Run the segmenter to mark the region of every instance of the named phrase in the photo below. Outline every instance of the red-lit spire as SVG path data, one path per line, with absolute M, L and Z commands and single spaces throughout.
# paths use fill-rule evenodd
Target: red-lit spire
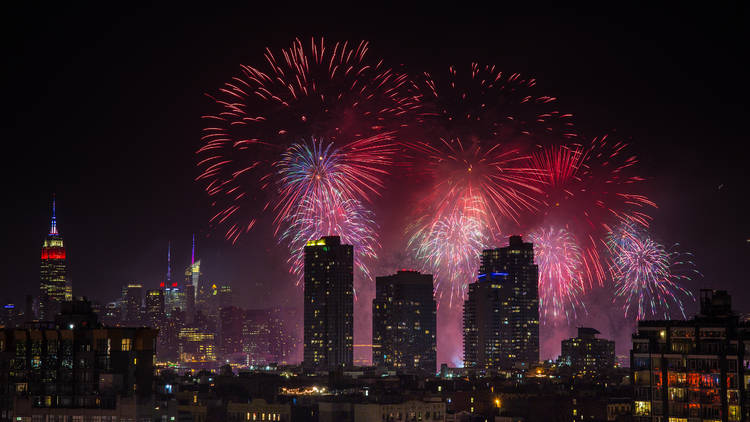
M 53 194 L 52 215 L 51 226 L 49 234 L 52 235 L 57 235 L 59 234 L 56 226 L 56 220 L 55 207 L 56 209 L 55 200 L 55 195 Z

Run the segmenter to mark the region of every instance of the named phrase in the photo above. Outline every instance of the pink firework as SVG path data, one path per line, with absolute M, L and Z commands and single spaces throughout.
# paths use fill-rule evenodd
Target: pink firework
M 377 241 L 377 225 L 374 220 L 374 215 L 356 198 L 367 197 L 368 190 L 375 186 L 381 186 L 378 165 L 387 159 L 387 155 L 369 155 L 366 150 L 355 154 L 348 153 L 349 148 L 358 148 L 358 143 L 349 144 L 340 150 L 329 144 L 314 139 L 309 143 L 294 144 L 283 153 L 281 159 L 275 163 L 281 187 L 278 203 L 278 226 L 285 227 L 280 236 L 290 247 L 291 256 L 289 260 L 292 270 L 298 277 L 298 283 L 303 279 L 304 247 L 308 241 L 332 234 L 339 234 L 344 242 L 354 246 L 355 256 L 355 265 L 367 279 L 371 277 L 365 261 L 370 258 L 375 258 L 379 245 Z M 387 152 L 387 148 L 376 148 L 381 153 Z M 371 144 L 365 139 L 364 143 Z
M 638 320 L 652 317 L 670 319 L 675 308 L 679 311 L 682 318 L 686 318 L 682 298 L 694 299 L 692 293 L 683 287 L 684 283 L 701 274 L 695 268 L 691 254 L 680 252 L 677 245 L 668 248 L 658 242 L 639 224 L 631 222 L 622 222 L 611 230 L 606 237 L 606 243 L 612 258 L 609 268 L 615 283 L 615 300 L 623 303 L 622 307 L 626 317 L 630 314 L 634 314 Z
M 258 67 L 241 65 L 241 74 L 225 84 L 213 98 L 220 110 L 216 113 L 204 116 L 209 125 L 204 129 L 203 146 L 197 151 L 200 174 L 196 180 L 202 182 L 216 210 L 211 223 L 225 227 L 225 237 L 234 243 L 254 226 L 263 211 L 271 209 L 281 213 L 275 219 L 277 224 L 285 219 L 284 213 L 294 213 L 289 203 L 275 204 L 278 181 L 274 165 L 285 150 L 294 143 L 313 137 L 327 140 L 340 149 L 346 148 L 349 155 L 366 154 L 370 156 L 377 155 L 379 148 L 388 148 L 394 139 L 393 132 L 405 124 L 405 116 L 417 108 L 418 101 L 407 93 L 407 76 L 389 69 L 382 61 L 370 57 L 368 43 L 327 43 L 322 39 L 313 38 L 308 45 L 297 39 L 290 48 L 274 51 L 266 48 L 264 63 Z M 369 180 L 355 193 L 376 192 L 380 186 L 378 177 Z M 366 195 L 350 199 L 368 201 Z M 385 160 L 377 164 L 387 167 L 390 163 Z
M 568 144 L 548 146 L 533 154 L 531 166 L 538 169 L 544 193 L 539 211 L 530 217 L 531 221 L 542 219 L 547 224 L 562 224 L 566 230 L 575 235 L 581 250 L 583 263 L 581 285 L 584 290 L 595 285 L 602 285 L 606 276 L 602 242 L 611 225 L 623 221 L 631 221 L 647 227 L 650 220 L 648 212 L 657 206 L 649 198 L 639 192 L 645 179 L 637 175 L 638 157 L 628 152 L 628 144 L 603 136 L 581 144 Z
M 581 299 L 582 290 L 581 285 L 583 266 L 583 255 L 574 236 L 564 228 L 547 227 L 535 230 L 527 235 L 534 246 L 535 261 L 539 268 L 540 317 L 543 323 L 553 325 L 561 321 L 570 322 L 576 319 L 581 312 L 585 312 L 585 307 Z
M 417 173 L 427 181 L 415 211 L 415 218 L 419 223 L 410 227 L 407 232 L 412 250 L 428 270 L 452 275 L 438 282 L 442 285 L 459 284 L 450 287 L 449 304 L 461 300 L 466 284 L 474 279 L 479 255 L 507 225 L 516 225 L 523 214 L 538 209 L 541 192 L 540 170 L 530 165 L 530 153 L 535 144 L 575 137 L 570 121 L 571 116 L 556 110 L 555 98 L 535 94 L 536 81 L 514 73 L 506 74 L 493 67 L 473 63 L 465 69 L 450 67 L 446 78 L 436 78 L 426 73 L 414 83 L 423 105 L 419 112 L 420 131 L 414 138 L 423 140 L 408 144 L 415 153 Z M 447 221 L 471 221 L 471 228 L 465 236 L 445 236 L 439 243 L 429 234 Z M 454 262 L 462 262 L 468 255 L 474 258 L 473 264 L 454 266 Z M 427 258 L 447 255 L 450 250 L 454 258 L 437 260 Z M 438 292 L 439 297 L 447 296 Z
M 416 221 L 408 230 L 411 234 L 409 244 L 419 262 L 425 263 L 425 267 L 435 275 L 435 288 L 437 300 L 445 300 L 450 308 L 455 304 L 460 305 L 464 297 L 467 280 L 471 279 L 477 267 L 481 250 L 488 245 L 488 238 L 485 228 L 484 203 L 478 198 L 467 198 L 465 203 L 453 208 L 451 212 L 436 219 L 426 216 Z

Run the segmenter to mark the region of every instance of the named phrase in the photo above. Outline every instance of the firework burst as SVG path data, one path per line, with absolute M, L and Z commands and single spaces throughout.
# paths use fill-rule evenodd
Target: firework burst
M 355 265 L 367 279 L 371 278 L 365 261 L 369 258 L 375 258 L 378 246 L 377 229 L 373 213 L 357 198 L 364 197 L 382 184 L 378 176 L 384 172 L 376 166 L 387 160 L 387 148 L 374 147 L 368 139 L 360 142 L 380 153 L 371 157 L 367 151 L 349 152 L 360 147 L 357 141 L 341 149 L 314 139 L 310 142 L 295 144 L 289 147 L 275 164 L 280 185 L 278 202 L 277 227 L 284 227 L 280 239 L 287 242 L 292 254 L 289 260 L 292 271 L 301 281 L 305 244 L 310 240 L 338 233 L 343 241 L 354 246 L 355 254 Z
M 585 312 L 585 308 L 580 298 L 582 293 L 581 282 L 583 267 L 583 256 L 575 238 L 570 232 L 563 228 L 546 227 L 535 230 L 527 235 L 534 245 L 535 261 L 539 267 L 540 315 L 543 323 L 554 324 L 560 321 L 569 322 L 576 319 L 579 311 Z
M 692 275 L 700 275 L 691 259 L 691 255 L 677 251 L 678 244 L 668 248 L 654 240 L 639 224 L 624 222 L 613 229 L 606 238 L 606 243 L 612 257 L 612 262 L 609 268 L 615 283 L 616 299 L 623 300 L 623 309 L 626 317 L 632 313 L 640 320 L 650 316 L 669 319 L 673 309 L 677 308 L 684 319 L 685 315 L 682 297 L 694 298 L 691 292 L 680 285 L 684 282 L 692 279 Z
M 637 191 L 645 180 L 636 174 L 638 160 L 636 156 L 628 153 L 627 144 L 602 136 L 583 144 L 571 143 L 546 147 L 532 154 L 530 166 L 538 169 L 539 181 L 543 187 L 544 194 L 539 211 L 531 220 L 541 218 L 547 221 L 564 222 L 565 229 L 574 234 L 578 240 L 582 258 L 581 288 L 587 289 L 595 285 L 603 285 L 606 275 L 606 265 L 600 240 L 606 235 L 612 225 L 624 221 L 634 222 L 644 227 L 648 226 L 650 219 L 648 211 L 656 207 L 655 203 Z
M 281 154 L 299 140 L 314 137 L 327 140 L 345 151 L 350 157 L 359 154 L 374 156 L 393 141 L 393 132 L 404 125 L 404 117 L 418 107 L 417 100 L 407 93 L 407 76 L 386 67 L 383 61 L 370 57 L 368 43 L 327 43 L 322 39 L 313 38 L 308 45 L 297 39 L 290 48 L 274 51 L 266 48 L 264 64 L 257 67 L 242 65 L 240 74 L 222 87 L 218 94 L 210 96 L 219 107 L 218 113 L 203 116 L 208 124 L 202 137 L 203 145 L 197 152 L 200 174 L 196 179 L 202 183 L 216 211 L 210 223 L 225 227 L 225 237 L 234 243 L 254 226 L 263 211 L 271 209 L 277 211 L 275 222 L 288 221 L 288 213 L 293 213 L 289 195 L 284 206 L 275 205 L 277 164 Z M 376 180 L 369 180 L 367 186 L 360 185 L 356 192 L 360 194 L 380 188 Z M 367 196 L 352 199 L 367 201 Z
M 517 74 L 506 74 L 493 67 L 473 63 L 466 69 L 450 68 L 445 78 L 435 78 L 427 72 L 414 84 L 423 103 L 418 116 L 424 126 L 419 136 L 426 140 L 408 144 L 415 153 L 417 173 L 428 181 L 428 187 L 415 210 L 417 224 L 410 226 L 407 232 L 412 250 L 436 273 L 450 274 L 439 283 L 457 283 L 450 287 L 449 304 L 462 297 L 467 283 L 474 279 L 480 252 L 502 232 L 505 224 L 517 224 L 521 213 L 536 210 L 541 192 L 539 170 L 529 164 L 531 147 L 550 138 L 568 139 L 575 136 L 569 122 L 571 116 L 555 110 L 555 98 L 533 94 L 536 81 Z M 450 222 L 468 224 L 467 230 L 435 230 Z
M 435 274 L 435 283 L 436 297 L 441 300 L 445 299 L 450 308 L 455 302 L 460 304 L 464 296 L 466 285 L 475 273 L 481 250 L 486 246 L 488 237 L 485 230 L 484 206 L 481 200 L 468 198 L 466 203 L 453 209 L 451 213 L 437 219 L 426 216 L 416 222 L 410 229 L 412 233 L 408 245 L 414 252 L 417 259 L 425 269 Z

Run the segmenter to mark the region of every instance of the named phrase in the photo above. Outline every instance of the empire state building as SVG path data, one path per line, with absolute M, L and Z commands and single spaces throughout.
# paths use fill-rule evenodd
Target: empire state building
M 52 211 L 52 217 L 50 230 L 43 243 L 41 253 L 40 294 L 39 308 L 40 312 L 39 316 L 41 320 L 53 320 L 55 316 L 60 310 L 60 303 L 64 301 L 68 301 L 72 300 L 72 286 L 67 282 L 66 275 L 66 255 L 63 240 L 57 229 L 55 211 L 55 202 L 53 198 Z

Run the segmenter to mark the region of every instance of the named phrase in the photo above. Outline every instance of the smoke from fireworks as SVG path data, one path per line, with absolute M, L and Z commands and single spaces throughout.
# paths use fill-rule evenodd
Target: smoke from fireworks
M 505 74 L 494 67 L 472 63 L 464 72 L 450 66 L 447 78 L 434 78 L 427 72 L 415 85 L 424 104 L 420 115 L 423 131 L 418 135 L 427 140 L 413 142 L 409 145 L 416 154 L 418 173 L 427 179 L 429 188 L 421 199 L 415 213 L 416 224 L 410 226 L 407 233 L 411 248 L 427 269 L 436 273 L 439 283 L 438 298 L 446 299 L 449 306 L 461 302 L 467 283 L 474 279 L 481 249 L 490 245 L 509 223 L 516 223 L 520 214 L 536 208 L 540 182 L 536 169 L 529 165 L 530 147 L 548 136 L 573 137 L 569 127 L 569 116 L 554 110 L 554 97 L 532 95 L 535 80 L 523 78 L 518 74 Z M 449 222 L 468 224 L 465 229 L 444 229 Z
M 460 334 L 460 310 L 467 284 L 475 280 L 482 249 L 493 245 L 508 228 L 517 224 L 522 214 L 537 209 L 541 182 L 537 169 L 530 165 L 529 155 L 536 144 L 564 140 L 575 136 L 570 125 L 570 115 L 558 112 L 554 97 L 535 94 L 535 80 L 501 72 L 494 67 L 474 63 L 463 68 L 449 67 L 447 74 L 435 77 L 427 73 L 413 83 L 423 104 L 419 112 L 420 126 L 410 145 L 415 157 L 415 172 L 426 181 L 419 188 L 421 196 L 413 213 L 414 224 L 407 228 L 410 249 L 424 269 L 434 273 L 437 285 L 436 296 L 440 307 L 438 317 L 441 332 Z M 438 339 L 439 361 L 461 361 L 460 345 L 441 335 Z
M 539 280 L 540 312 L 541 322 L 548 324 L 554 324 L 561 321 L 568 322 L 575 320 L 579 312 L 586 312 L 580 297 L 582 293 L 581 282 L 583 262 L 582 253 L 573 235 L 565 229 L 561 228 L 548 227 L 535 230 L 528 235 L 529 240 L 534 244 L 535 261 L 539 268 Z
M 672 309 L 677 308 L 684 319 L 685 315 L 682 297 L 694 298 L 690 291 L 681 286 L 684 281 L 691 280 L 692 275 L 699 274 L 690 258 L 690 254 L 684 254 L 676 250 L 677 245 L 670 249 L 654 240 L 643 228 L 636 224 L 624 222 L 613 229 L 606 238 L 606 243 L 612 257 L 612 262 L 609 268 L 615 283 L 615 294 L 623 303 L 623 309 L 626 317 L 632 313 L 640 320 L 649 316 L 669 319 Z
M 628 153 L 627 144 L 602 136 L 581 144 L 569 144 L 547 146 L 532 155 L 532 166 L 538 169 L 544 192 L 539 211 L 529 219 L 542 219 L 545 224 L 560 224 L 577 239 L 581 251 L 582 267 L 581 288 L 585 290 L 595 285 L 602 285 L 606 277 L 606 256 L 602 256 L 601 241 L 612 225 L 629 220 L 647 228 L 650 218 L 647 212 L 657 205 L 638 191 L 644 179 L 636 174 L 638 160 L 636 156 Z
M 266 48 L 264 64 L 257 67 L 243 65 L 241 74 L 225 84 L 213 98 L 220 108 L 218 113 L 203 117 L 210 123 L 204 130 L 203 145 L 198 151 L 201 173 L 197 179 L 203 183 L 216 211 L 210 223 L 225 226 L 225 237 L 234 243 L 254 226 L 264 211 L 273 210 L 276 229 L 296 252 L 302 235 L 317 236 L 326 226 L 343 231 L 325 233 L 341 235 L 343 239 L 371 238 L 361 232 L 361 224 L 373 219 L 365 204 L 382 188 L 381 178 L 391 163 L 394 130 L 404 125 L 403 117 L 418 106 L 416 100 L 407 94 L 406 76 L 390 69 L 380 60 L 370 58 L 368 43 L 327 43 L 322 39 L 313 38 L 308 45 L 297 39 L 290 48 L 274 51 Z M 295 154 L 304 152 L 302 147 L 292 145 L 310 138 L 327 140 L 328 146 L 319 145 L 340 168 L 333 179 L 328 178 L 330 191 L 320 190 L 313 200 L 304 196 L 321 185 L 312 183 L 305 187 L 304 160 L 293 161 Z M 299 259 L 292 259 L 291 272 L 300 273 Z M 377 242 L 368 240 L 366 244 L 373 248 L 364 254 L 373 253 Z M 292 226 L 301 233 L 291 236 L 289 230 Z M 326 167 L 321 165 L 307 167 L 312 171 Z M 318 212 L 317 219 L 309 218 L 311 212 Z
M 304 261 L 304 246 L 310 240 L 333 234 L 340 234 L 342 242 L 355 246 L 355 265 L 367 279 L 371 278 L 366 262 L 367 258 L 376 258 L 378 224 L 374 220 L 374 215 L 356 198 L 367 197 L 367 193 L 382 185 L 378 176 L 384 172 L 376 166 L 385 162 L 387 155 L 369 155 L 367 150 L 372 149 L 385 154 L 390 149 L 373 146 L 369 139 L 347 145 L 342 149 L 335 149 L 332 144 L 324 145 L 323 141 L 313 139 L 311 143 L 293 144 L 276 163 L 280 184 L 280 198 L 277 203 L 279 224 L 285 227 L 280 238 L 288 242 L 292 254 L 289 260 L 293 271 L 301 281 Z M 353 154 L 347 151 L 359 148 L 360 143 L 365 144 L 365 150 Z
M 462 303 L 466 284 L 476 270 L 481 251 L 487 244 L 487 235 L 485 231 L 484 204 L 479 198 L 466 198 L 467 203 L 452 209 L 451 213 L 437 219 L 426 217 L 415 222 L 412 229 L 413 233 L 408 242 L 409 247 L 414 250 L 417 259 L 425 264 L 435 276 L 436 300 L 447 299 L 448 306 Z

